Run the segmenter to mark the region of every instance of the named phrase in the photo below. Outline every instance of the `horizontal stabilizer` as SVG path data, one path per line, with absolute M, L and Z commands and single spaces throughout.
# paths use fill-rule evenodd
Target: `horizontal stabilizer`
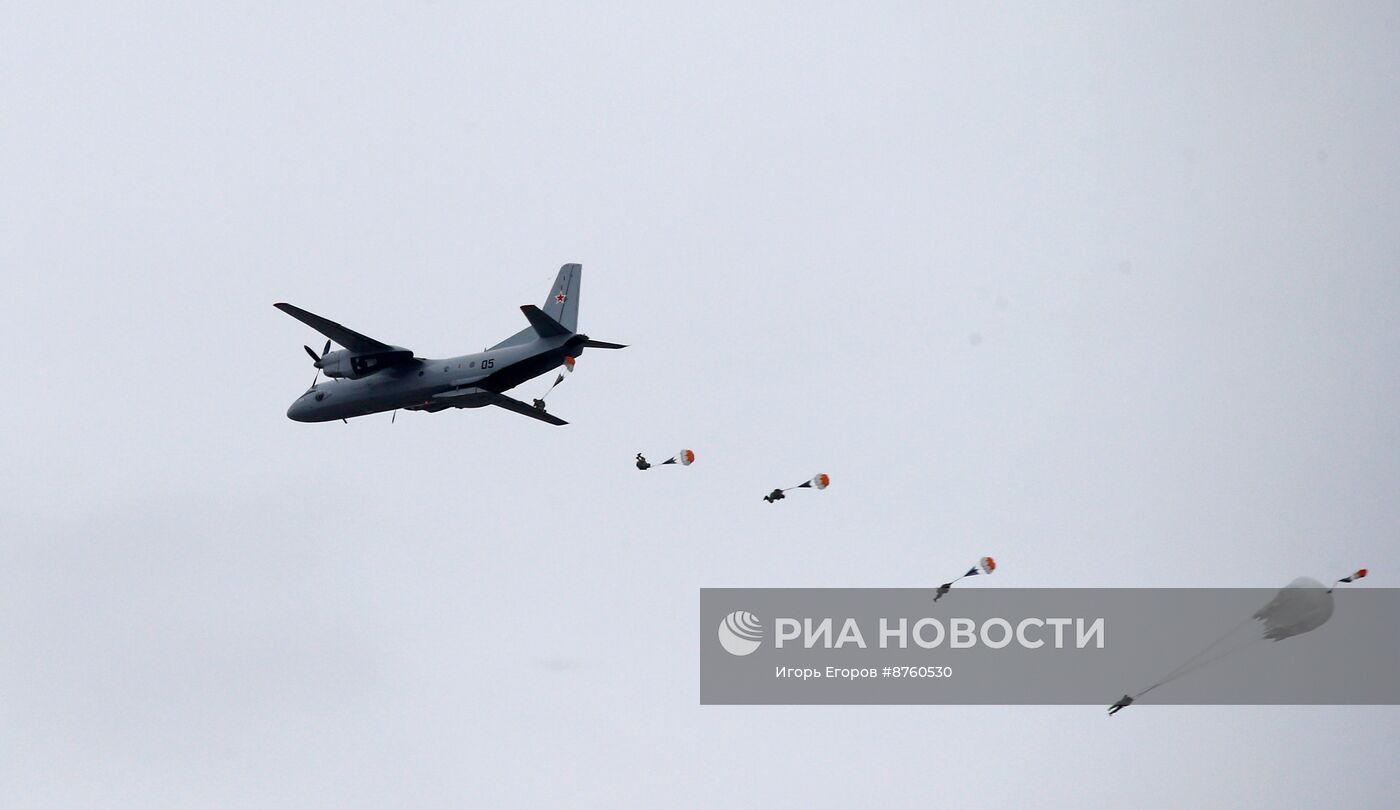
M 555 319 L 546 314 L 539 308 L 533 305 L 521 305 L 521 310 L 534 329 L 540 336 L 545 338 L 569 335 L 571 332 Z
M 628 347 L 626 345 L 594 340 L 585 340 L 583 345 L 587 348 L 608 349 L 623 349 Z

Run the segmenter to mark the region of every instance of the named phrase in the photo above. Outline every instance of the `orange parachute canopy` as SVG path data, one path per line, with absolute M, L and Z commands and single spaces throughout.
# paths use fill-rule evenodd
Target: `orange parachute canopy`
M 773 503 L 786 497 L 782 494 L 789 490 L 805 488 L 823 490 L 828 487 L 830 483 L 830 479 L 828 475 L 824 473 L 820 473 L 812 478 L 798 485 L 784 489 L 775 489 L 770 495 L 765 496 L 764 500 Z
M 674 465 L 689 466 L 694 462 L 696 457 L 694 452 L 689 449 L 681 449 L 678 453 L 661 464 L 664 465 Z
M 970 568 L 963 576 L 958 578 L 974 576 L 985 574 L 989 575 L 996 570 L 997 564 L 993 557 L 985 556 L 980 559 L 977 565 Z

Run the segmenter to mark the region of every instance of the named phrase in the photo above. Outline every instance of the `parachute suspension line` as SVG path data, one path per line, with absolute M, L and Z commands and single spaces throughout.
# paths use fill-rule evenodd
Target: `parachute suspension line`
M 1178 678 L 1190 671 L 1194 670 L 1193 665 L 1205 658 L 1222 643 L 1234 635 L 1251 621 L 1252 617 L 1243 620 L 1217 638 L 1204 648 L 1187 659 L 1150 686 L 1135 695 L 1135 699 L 1158 687 Z
M 1228 647 L 1212 656 L 1198 661 L 1191 666 L 1177 673 L 1171 680 L 1179 679 L 1224 658 L 1228 657 L 1264 640 L 1261 636 L 1257 638 L 1248 638 L 1232 647 Z
M 1224 656 L 1240 650 L 1257 639 L 1246 639 L 1245 644 L 1227 648 L 1225 652 L 1219 655 L 1203 659 L 1223 642 L 1254 620 L 1252 616 L 1246 618 L 1217 638 L 1204 648 L 1173 669 L 1156 682 L 1132 696 L 1135 700 L 1160 686 L 1177 679 L 1195 670 Z
M 564 379 L 564 374 L 560 373 L 554 382 L 538 399 L 542 402 Z

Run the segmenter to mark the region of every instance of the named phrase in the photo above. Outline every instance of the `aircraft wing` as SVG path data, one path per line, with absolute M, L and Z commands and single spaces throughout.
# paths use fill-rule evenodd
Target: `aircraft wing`
M 566 421 L 516 399 L 497 393 L 493 393 L 488 396 L 490 404 L 533 418 L 555 425 L 568 425 Z
M 467 387 L 437 394 L 430 403 L 426 403 L 422 406 L 410 406 L 416 409 L 434 410 L 449 407 L 474 408 L 492 405 L 555 425 L 567 425 L 567 422 L 542 410 L 497 392 L 478 387 Z
M 349 329 L 335 322 L 287 303 L 275 303 L 275 307 L 311 327 L 343 347 L 357 353 L 371 353 L 391 351 L 396 348 Z

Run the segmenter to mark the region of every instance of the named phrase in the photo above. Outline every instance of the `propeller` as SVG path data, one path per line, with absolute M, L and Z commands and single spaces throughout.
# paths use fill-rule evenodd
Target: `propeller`
M 331 342 L 328 338 L 320 355 L 317 355 L 315 351 L 310 347 L 305 345 L 303 347 L 306 352 L 311 358 L 317 370 L 313 380 L 312 387 L 314 387 L 318 381 L 321 368 L 320 361 L 330 350 Z

